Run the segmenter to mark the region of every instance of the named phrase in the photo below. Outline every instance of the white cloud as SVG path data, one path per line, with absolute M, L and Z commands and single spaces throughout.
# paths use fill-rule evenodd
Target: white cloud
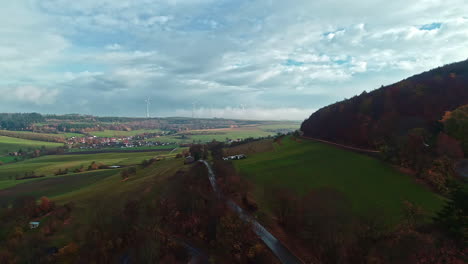
M 59 91 L 55 89 L 48 89 L 39 87 L 31 86 L 17 86 L 19 87 L 5 88 L 0 88 L 2 92 L 4 101 L 8 101 L 13 100 L 25 103 L 32 103 L 38 105 L 42 105 L 53 104 L 56 100 L 57 95 L 58 97 Z
M 247 108 L 239 106 L 239 107 L 211 108 L 200 108 L 195 110 L 195 111 L 183 109 L 177 109 L 174 113 L 175 116 L 179 116 L 188 117 L 192 116 L 192 114 L 196 117 L 219 118 L 244 119 L 251 120 L 294 120 L 301 121 L 307 118 L 315 109 L 286 108 L 263 108 L 257 107 Z
M 408 1 L 404 0 L 384 1 L 367 0 L 319 1 L 295 0 L 291 2 L 263 0 L 232 3 L 212 0 L 164 1 L 137 0 L 133 1 L 93 0 L 72 1 L 62 0 L 20 0 L 4 3 L 0 12 L 0 35 L 0 87 L 22 87 L 19 94 L 9 89 L 8 103 L 0 104 L 0 111 L 25 111 L 22 102 L 36 102 L 39 96 L 46 98 L 45 102 L 53 102 L 47 111 L 66 111 L 75 112 L 82 108 L 95 113 L 135 115 L 143 97 L 154 96 L 154 107 L 158 107 L 161 114 L 181 109 L 195 100 L 227 115 L 236 116 L 236 112 L 226 110 L 226 105 L 245 104 L 258 105 L 258 109 L 252 107 L 252 116 L 282 116 L 270 109 L 278 108 L 295 115 L 304 109 L 308 111 L 367 90 L 402 79 L 419 72 L 468 57 L 468 8 L 464 0 L 430 1 L 424 0 Z M 422 26 L 441 22 L 441 27 L 422 31 Z
M 122 46 L 116 43 L 108 45 L 105 48 L 105 49 L 115 51 L 115 50 L 119 50 L 122 49 Z

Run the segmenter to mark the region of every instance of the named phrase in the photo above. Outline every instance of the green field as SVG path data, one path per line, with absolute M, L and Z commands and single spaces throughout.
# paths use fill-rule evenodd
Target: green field
M 122 166 L 138 164 L 146 159 L 150 159 L 156 156 L 168 156 L 168 152 L 160 151 L 155 152 L 120 153 L 107 153 L 78 155 L 55 155 L 45 156 L 20 162 L 7 164 L 0 166 L 0 190 L 9 187 L 25 182 L 41 180 L 41 178 L 37 179 L 15 180 L 15 176 L 22 176 L 26 173 L 34 171 L 36 175 L 42 175 L 55 177 L 54 173 L 60 169 L 62 170 L 67 169 L 72 170 L 82 166 L 86 168 L 94 161 L 108 166 L 117 165 Z M 174 156 L 177 152 L 173 152 L 170 156 Z
M 158 162 L 154 165 L 146 169 L 140 169 L 137 171 L 137 175 L 131 176 L 128 181 L 122 182 L 120 175 L 116 173 L 86 188 L 76 188 L 75 190 L 64 193 L 54 197 L 54 201 L 59 203 L 74 202 L 79 202 L 84 204 L 91 202 L 95 199 L 103 199 L 102 194 L 106 194 L 104 198 L 117 202 L 121 202 L 125 201 L 124 195 L 134 191 L 142 193 L 149 188 L 157 181 L 164 177 L 172 176 L 175 172 L 183 166 L 183 159 L 166 159 Z
M 15 160 L 15 157 L 11 156 L 0 156 L 0 162 L 2 162 L 4 164 L 12 162 Z
M 106 221 L 111 221 L 112 212 L 121 211 L 127 201 L 145 196 L 147 201 L 151 201 L 158 193 L 163 181 L 174 175 L 176 171 L 183 167 L 183 159 L 168 159 L 158 161 L 149 167 L 144 169 L 138 166 L 136 175 L 132 175 L 128 180 L 122 181 L 120 174 L 120 169 L 86 172 L 56 177 L 49 177 L 23 183 L 0 190 L 0 204 L 8 203 L 20 196 L 31 196 L 38 199 L 44 195 L 59 205 L 71 202 L 73 203 L 73 210 L 67 224 L 63 225 L 60 230 L 48 238 L 51 243 L 59 248 L 71 242 L 79 231 L 85 229 L 99 214 L 99 219 L 106 218 Z M 8 225 L 0 225 L 0 239 L 18 223 L 13 222 Z M 40 219 L 41 225 L 45 225 L 49 218 L 45 216 Z
M 86 136 L 84 134 L 76 133 L 59 133 L 61 134 L 57 134 L 66 138 L 77 137 L 82 137 Z
M 268 131 L 260 129 L 257 127 L 241 127 L 243 128 L 225 129 L 196 130 L 186 132 L 182 132 L 174 135 L 163 136 L 155 138 L 149 140 L 154 141 L 166 143 L 170 143 L 174 142 L 179 144 L 196 143 L 200 142 L 203 143 L 209 142 L 213 140 L 223 142 L 227 139 L 233 140 L 249 138 L 256 138 L 272 136 L 277 134 L 276 132 Z
M 115 151 L 117 152 L 128 151 L 130 152 L 134 150 L 172 150 L 178 147 L 178 145 L 166 145 L 162 146 L 146 146 L 127 148 L 120 148 L 116 147 L 112 148 L 102 148 L 98 149 L 90 148 L 81 149 L 77 148 L 72 148 L 67 151 L 70 152 L 76 152 L 95 151 Z
M 17 151 L 21 149 L 25 150 L 29 148 L 40 148 L 44 146 L 48 148 L 54 148 L 59 147 L 64 145 L 60 143 L 49 142 L 30 140 L 10 137 L 2 136 L 0 136 L 0 155 L 3 155 L 9 153 L 7 152 L 12 152 Z
M 24 182 L 0 191 L 0 199 L 1 203 L 9 203 L 17 197 L 24 196 L 32 196 L 38 198 L 43 196 L 52 197 L 68 193 L 69 192 L 84 188 L 97 182 L 107 177 L 118 174 L 118 170 L 100 170 L 96 171 L 86 172 L 57 177 L 50 177 Z
M 138 135 L 146 133 L 161 133 L 162 131 L 163 130 L 155 129 L 140 129 L 142 130 L 122 131 L 112 130 L 96 131 L 90 132 L 91 135 L 99 137 L 125 137 Z
M 267 201 L 267 192 L 276 187 L 285 187 L 295 191 L 298 195 L 303 195 L 314 189 L 322 187 L 330 187 L 340 191 L 351 201 L 354 211 L 361 215 L 378 210 L 383 213 L 390 223 L 398 223 L 402 215 L 402 201 L 407 200 L 421 207 L 431 214 L 440 209 L 443 203 L 443 199 L 418 183 L 411 177 L 398 172 L 390 166 L 376 159 L 366 156 L 343 150 L 321 143 L 309 141 L 296 142 L 286 137 L 279 145 L 275 143 L 275 151 L 260 153 L 251 155 L 245 160 L 235 161 L 236 168 L 248 179 L 254 183 L 255 189 L 254 194 L 260 205 L 268 211 L 270 207 Z

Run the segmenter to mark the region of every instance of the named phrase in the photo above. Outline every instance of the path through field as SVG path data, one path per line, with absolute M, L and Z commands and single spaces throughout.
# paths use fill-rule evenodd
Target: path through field
M 300 264 L 305 263 L 297 257 L 275 237 L 259 223 L 252 217 L 248 214 L 240 207 L 231 200 L 227 200 L 227 205 L 234 211 L 238 214 L 243 221 L 249 222 L 253 223 L 254 231 L 260 238 L 264 242 L 283 264 Z M 210 164 L 206 161 L 202 160 L 201 162 L 204 163 L 208 170 L 209 178 L 210 182 L 215 193 L 221 198 L 222 195 L 216 183 L 216 177 L 212 169 Z

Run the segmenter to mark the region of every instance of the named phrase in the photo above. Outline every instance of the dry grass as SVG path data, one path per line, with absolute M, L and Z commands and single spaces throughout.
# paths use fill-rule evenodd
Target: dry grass
M 257 153 L 272 151 L 274 150 L 273 141 L 274 140 L 259 140 L 261 141 L 256 141 L 229 148 L 224 149 L 224 155 L 227 156 L 240 154 L 244 154 L 249 155 Z

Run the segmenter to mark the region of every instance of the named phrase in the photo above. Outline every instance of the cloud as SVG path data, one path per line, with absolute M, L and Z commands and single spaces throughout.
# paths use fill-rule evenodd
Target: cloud
M 284 108 L 271 108 L 273 109 L 256 107 L 252 108 L 246 108 L 239 106 L 240 107 L 210 108 L 201 108 L 194 110 L 180 109 L 176 109 L 174 112 L 175 116 L 188 116 L 212 118 L 221 118 L 255 120 L 294 120 L 301 121 L 307 118 L 315 109 Z
M 122 46 L 116 43 L 113 44 L 107 45 L 106 45 L 105 49 L 115 51 L 115 50 L 119 50 L 122 49 Z
M 250 117 L 292 118 L 350 96 L 388 84 L 425 70 L 468 58 L 468 7 L 463 0 L 435 1 L 419 0 L 407 2 L 402 0 L 386 1 L 365 0 L 319 1 L 295 0 L 291 2 L 263 0 L 254 1 L 176 0 L 151 1 L 147 0 L 124 1 L 96 0 L 69 1 L 63 0 L 19 0 L 5 3 L 0 11 L 1 34 L 0 45 L 0 87 L 23 87 L 20 94 L 8 88 L 9 96 L 3 98 L 0 111 L 15 111 L 80 112 L 91 114 L 140 116 L 144 114 L 140 109 L 142 100 L 148 96 L 153 98 L 154 111 L 160 115 L 191 115 L 190 105 L 195 101 L 203 108 L 228 116 L 239 116 L 238 112 L 228 109 L 235 105 L 250 105 Z M 43 97 L 45 103 L 39 104 L 38 97 Z M 25 108 L 24 102 L 33 103 Z M 199 115 L 210 115 L 205 111 Z
M 55 103 L 57 97 L 59 93 L 59 91 L 55 89 L 50 90 L 45 88 L 38 87 L 32 86 L 19 86 L 17 87 L 0 89 L 4 95 L 2 99 L 8 101 L 12 100 L 19 101 L 23 103 L 32 103 L 38 105 L 44 105 L 51 104 Z

